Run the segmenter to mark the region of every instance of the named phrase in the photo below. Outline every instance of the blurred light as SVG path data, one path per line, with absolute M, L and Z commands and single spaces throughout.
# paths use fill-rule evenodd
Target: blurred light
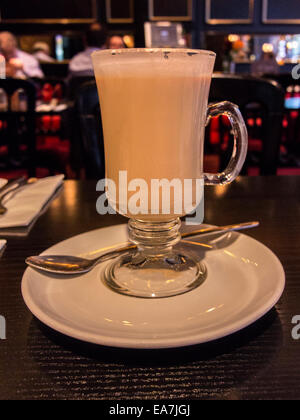
M 58 35 L 55 37 L 56 47 L 55 46 L 56 53 L 56 57 L 58 61 L 63 61 L 64 59 L 64 39 L 62 35 Z
M 129 35 L 125 35 L 123 38 L 123 41 L 128 48 L 134 48 L 135 44 L 134 46 L 134 37 Z
M 290 50 L 293 49 L 293 42 L 289 42 L 285 45 L 288 47 L 286 48 Z
M 272 44 L 268 43 L 264 43 L 262 47 L 262 51 L 265 53 L 272 53 L 274 50 L 274 46 Z
M 4 56 L 0 54 L 0 79 L 5 79 L 6 73 L 6 64 Z
M 179 45 L 182 47 L 186 47 L 187 45 L 186 40 L 183 38 L 182 37 L 179 41 Z
M 221 197 L 223 197 L 226 193 L 228 189 L 228 187 L 223 185 L 216 185 L 214 191 L 216 196 L 220 198 Z
M 158 21 L 157 26 L 162 27 L 171 27 L 172 23 L 168 21 L 164 21 L 166 22 L 159 22 Z
M 229 42 L 233 43 L 239 41 L 240 37 L 238 35 L 230 34 L 228 37 Z

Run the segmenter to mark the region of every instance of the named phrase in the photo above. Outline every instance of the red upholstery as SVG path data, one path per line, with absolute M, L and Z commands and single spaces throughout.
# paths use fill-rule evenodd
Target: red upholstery
M 251 152 L 261 152 L 263 148 L 262 140 L 258 139 L 253 139 L 249 138 L 249 145 L 248 150 Z

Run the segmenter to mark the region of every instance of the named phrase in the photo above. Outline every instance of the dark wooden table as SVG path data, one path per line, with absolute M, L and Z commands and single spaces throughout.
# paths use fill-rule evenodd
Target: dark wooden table
M 24 258 L 30 254 L 37 254 L 58 242 L 74 235 L 100 227 L 121 223 L 126 221 L 118 216 L 101 217 L 96 214 L 95 206 L 97 195 L 94 182 L 66 182 L 64 191 L 38 221 L 27 238 L 10 238 L 6 252 L 0 261 L 0 314 L 7 318 L 7 341 L 0 341 L 0 399 L 149 399 L 221 399 L 300 399 L 300 341 L 293 340 L 291 334 L 293 316 L 300 315 L 300 177 L 241 178 L 229 187 L 206 188 L 206 223 L 228 224 L 256 219 L 261 220 L 261 227 L 248 234 L 261 241 L 275 252 L 281 260 L 285 268 L 287 279 L 286 291 L 277 306 L 261 320 L 245 330 L 227 338 L 209 344 L 174 350 L 146 351 L 121 350 L 89 345 L 61 335 L 44 326 L 31 315 L 23 302 L 20 291 L 21 279 L 25 269 Z

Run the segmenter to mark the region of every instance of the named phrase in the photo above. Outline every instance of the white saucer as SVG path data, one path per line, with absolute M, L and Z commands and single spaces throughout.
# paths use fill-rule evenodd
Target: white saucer
M 30 310 L 40 321 L 59 332 L 80 340 L 101 345 L 129 348 L 172 348 L 204 343 L 227 336 L 248 326 L 266 314 L 279 300 L 283 292 L 285 284 L 285 276 L 283 268 L 277 257 L 264 245 L 245 235 L 234 233 L 225 247 L 206 252 L 204 261 L 208 270 L 207 280 L 196 290 L 177 297 L 153 300 L 139 299 L 120 295 L 112 291 L 103 284 L 100 278 L 105 264 L 98 266 L 93 272 L 77 277 L 70 278 L 49 276 L 30 269 L 26 270 L 22 283 L 22 293 L 26 304 Z M 89 232 L 63 242 L 47 250 L 44 254 L 67 254 L 92 258 L 97 256 L 97 250 L 119 244 L 127 241 L 127 227 L 122 225 Z

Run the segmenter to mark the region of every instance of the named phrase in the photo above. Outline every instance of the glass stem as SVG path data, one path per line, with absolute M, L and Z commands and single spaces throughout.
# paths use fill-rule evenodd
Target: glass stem
M 180 242 L 181 238 L 180 230 L 181 222 L 179 218 L 178 218 L 165 222 L 144 221 L 131 219 L 129 222 L 129 240 L 138 246 L 139 252 L 145 254 L 149 257 L 157 257 L 168 254 L 170 253 L 175 245 Z

